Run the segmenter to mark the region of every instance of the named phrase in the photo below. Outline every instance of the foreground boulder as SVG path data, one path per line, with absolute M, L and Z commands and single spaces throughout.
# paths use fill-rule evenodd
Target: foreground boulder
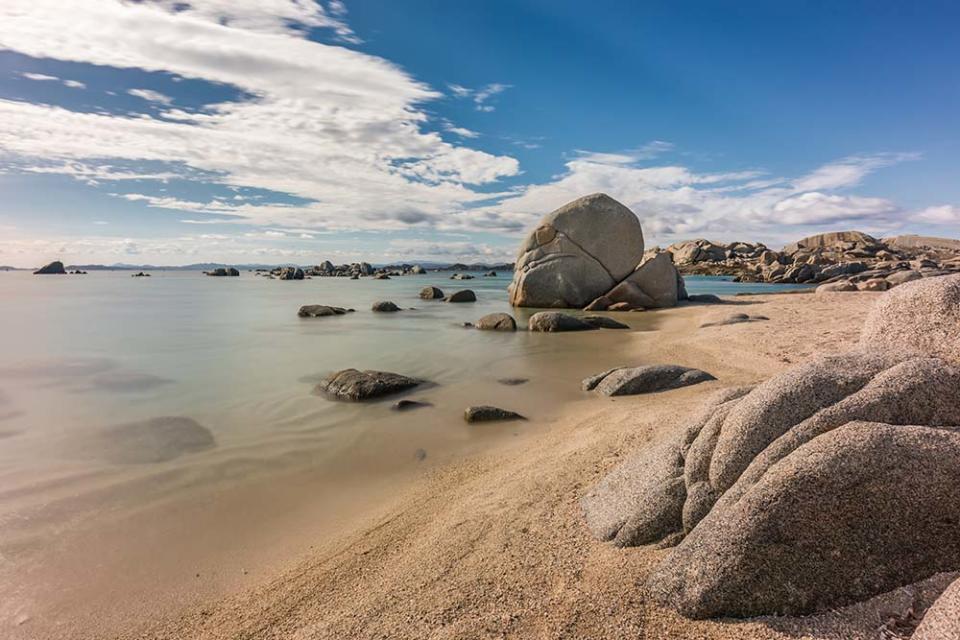
M 632 395 L 674 389 L 716 379 L 712 375 L 701 370 L 675 365 L 644 365 L 646 366 L 616 368 L 584 380 L 582 387 L 586 390 L 594 390 L 603 395 L 610 396 Z
M 33 272 L 36 275 L 63 274 L 67 273 L 62 262 L 58 261 L 54 261 Z
M 493 313 L 484 316 L 477 321 L 476 328 L 482 330 L 488 330 L 508 332 L 516 331 L 517 327 L 515 319 L 507 313 Z
M 324 305 L 303 305 L 298 311 L 298 317 L 323 317 L 337 315 L 342 315 L 352 310 L 339 307 Z
M 464 420 L 469 423 L 500 421 L 525 420 L 525 417 L 515 412 L 488 405 L 468 407 L 465 411 L 464 416 Z
M 885 293 L 872 308 L 865 321 L 859 342 L 864 348 L 881 349 L 911 349 L 940 356 L 951 361 L 960 362 L 960 341 L 957 336 L 960 325 L 960 274 L 910 282 Z
M 960 566 L 960 539 L 956 523 L 960 521 L 960 434 L 956 430 L 919 426 L 896 426 L 879 423 L 851 422 L 802 446 L 780 462 L 722 515 L 695 529 L 648 580 L 648 588 L 657 600 L 690 617 L 752 616 L 772 613 L 798 615 L 853 602 Z
M 372 399 L 404 391 L 416 387 L 425 381 L 394 373 L 370 370 L 362 371 L 354 369 L 345 369 L 330 375 L 316 387 L 317 391 L 336 399 L 352 401 L 360 401 Z
M 605 194 L 594 194 L 579 198 L 547 215 L 522 244 L 510 289 L 510 301 L 513 306 L 581 308 L 608 291 L 632 272 L 643 258 L 644 242 L 640 222 L 630 210 Z
M 528 330 L 536 332 L 556 332 L 595 330 L 597 327 L 571 315 L 558 312 L 540 312 L 531 316 L 528 321 Z

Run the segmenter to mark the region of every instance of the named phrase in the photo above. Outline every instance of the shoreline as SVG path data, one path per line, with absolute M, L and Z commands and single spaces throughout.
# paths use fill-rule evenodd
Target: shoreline
M 322 543 L 269 578 L 235 595 L 189 605 L 180 613 L 138 629 L 121 629 L 117 638 L 358 637 L 624 637 L 783 638 L 784 623 L 765 621 L 691 621 L 649 604 L 635 585 L 663 553 L 650 547 L 618 550 L 590 538 L 577 505 L 582 492 L 624 455 L 677 429 L 705 395 L 718 388 L 753 383 L 816 353 L 840 350 L 858 334 L 861 317 L 877 293 L 812 296 L 781 296 L 715 306 L 688 306 L 662 311 L 660 331 L 634 334 L 634 344 L 646 354 L 644 361 L 695 365 L 717 375 L 718 381 L 658 394 L 574 402 L 548 428 L 523 431 L 510 441 L 433 470 L 398 491 L 361 526 Z M 809 629 L 864 629 L 866 604 L 855 612 L 807 619 Z M 770 321 L 698 329 L 700 323 L 745 309 L 762 310 Z M 827 312 L 833 315 L 830 329 L 812 336 L 804 330 Z

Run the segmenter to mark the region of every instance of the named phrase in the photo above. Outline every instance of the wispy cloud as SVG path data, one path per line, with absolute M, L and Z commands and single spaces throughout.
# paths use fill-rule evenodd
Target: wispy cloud
M 495 106 L 490 103 L 492 98 L 512 87 L 511 85 L 500 83 L 492 83 L 477 89 L 473 89 L 457 84 L 448 84 L 448 88 L 454 97 L 464 99 L 468 98 L 472 100 L 477 110 L 484 112 L 491 112 L 495 110 Z
M 71 88 L 80 89 L 85 89 L 87 85 L 82 82 L 70 79 L 63 79 L 59 77 L 45 74 L 28 72 L 25 72 L 20 74 L 23 78 L 35 81 L 48 82 L 57 82 Z
M 170 105 L 174 102 L 172 98 L 160 92 L 147 89 L 131 89 L 126 92 L 132 96 L 137 97 L 146 101 L 166 105 Z

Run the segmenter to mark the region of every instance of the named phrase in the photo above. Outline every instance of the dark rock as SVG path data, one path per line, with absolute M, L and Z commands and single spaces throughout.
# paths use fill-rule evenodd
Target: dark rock
M 414 452 L 414 456 L 415 460 L 420 461 L 424 461 L 427 457 L 427 453 L 425 449 L 420 448 Z
M 526 418 L 515 412 L 498 408 L 497 407 L 482 405 L 484 406 L 472 406 L 465 409 L 464 418 L 466 422 L 471 423 L 497 421 L 525 420 Z
M 404 411 L 432 406 L 432 404 L 428 402 L 411 400 L 403 399 L 391 405 L 391 409 L 397 411 Z
M 559 312 L 538 312 L 530 317 L 528 321 L 528 328 L 530 331 L 545 332 L 559 332 L 593 330 L 597 328 L 593 325 L 587 323 L 576 317 Z
M 385 312 L 387 313 L 400 311 L 400 308 L 394 303 L 390 301 L 378 301 L 373 304 L 371 310 L 374 312 Z
M 66 271 L 62 262 L 58 261 L 54 261 L 42 267 L 34 272 L 35 275 L 62 274 L 66 274 Z
M 457 303 L 472 302 L 476 302 L 476 295 L 472 290 L 466 289 L 464 290 L 456 291 L 445 298 L 445 302 Z
M 342 315 L 348 312 L 348 310 L 340 307 L 321 305 L 305 305 L 299 308 L 298 315 L 300 317 L 323 317 L 337 315 Z
M 530 380 L 526 378 L 502 378 L 497 380 L 498 383 L 503 385 L 510 386 L 515 386 L 519 385 L 524 384 Z
M 692 294 L 687 296 L 687 300 L 694 303 L 705 304 L 723 304 L 724 302 L 721 298 L 713 294 Z
M 285 267 L 280 270 L 279 279 L 284 280 L 303 280 L 305 276 L 303 269 L 299 267 Z
M 317 391 L 333 398 L 352 401 L 361 401 L 405 391 L 421 384 L 425 381 L 393 373 L 369 370 L 361 371 L 354 369 L 345 369 L 332 374 L 317 386 Z
M 517 327 L 516 322 L 513 317 L 505 313 L 493 313 L 484 316 L 477 321 L 476 325 L 477 329 L 509 332 L 516 331 Z

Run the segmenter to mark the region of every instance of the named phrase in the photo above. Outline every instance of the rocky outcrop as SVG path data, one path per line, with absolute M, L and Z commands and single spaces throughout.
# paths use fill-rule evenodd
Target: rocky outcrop
M 223 277 L 238 277 L 240 274 L 239 270 L 233 267 L 221 267 L 215 269 L 211 271 L 204 272 L 206 276 Z
M 711 375 L 701 370 L 675 365 L 646 365 L 637 367 L 622 367 L 612 369 L 584 380 L 581 387 L 585 390 L 594 390 L 603 395 L 610 396 L 632 395 L 673 389 L 716 379 Z
M 535 332 L 560 332 L 593 330 L 598 328 L 572 315 L 556 312 L 540 312 L 531 316 L 528 320 L 528 330 Z
M 305 277 L 305 273 L 303 269 L 299 267 L 284 267 L 279 271 L 278 278 L 281 280 L 303 280 Z
M 515 412 L 488 405 L 468 407 L 464 413 L 464 420 L 469 423 L 501 421 L 525 420 L 525 417 Z
M 58 261 L 54 261 L 33 272 L 36 275 L 49 275 L 54 274 L 58 275 L 67 273 L 62 262 Z
M 654 252 L 645 257 L 643 235 L 639 220 L 629 209 L 605 194 L 595 194 L 577 199 L 546 216 L 522 244 L 510 290 L 510 302 L 515 306 L 536 307 L 606 309 L 615 304 L 631 308 L 651 308 L 675 306 L 685 295 L 682 279 L 674 266 L 671 254 Z
M 316 387 L 316 391 L 335 399 L 353 401 L 363 401 L 401 392 L 416 387 L 425 381 L 394 373 L 370 370 L 364 371 L 353 369 L 346 369 L 334 373 L 329 376 Z
M 507 313 L 493 313 L 484 316 L 477 321 L 476 328 L 482 330 L 487 330 L 507 332 L 517 331 L 517 327 L 515 319 Z

